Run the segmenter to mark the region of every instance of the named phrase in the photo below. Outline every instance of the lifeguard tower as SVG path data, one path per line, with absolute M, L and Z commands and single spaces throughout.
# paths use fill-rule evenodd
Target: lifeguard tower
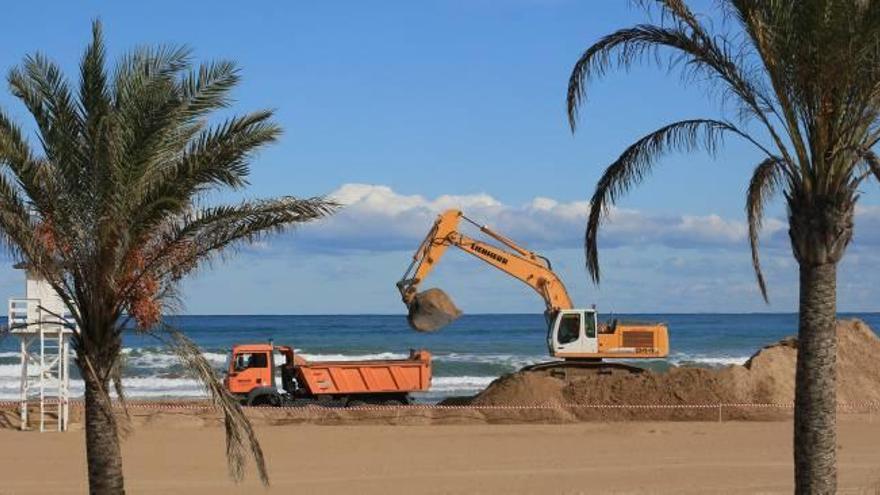
M 47 281 L 25 265 L 18 264 L 15 268 L 24 270 L 26 276 L 25 297 L 10 299 L 8 309 L 9 334 L 20 339 L 20 364 L 21 368 L 20 399 L 21 426 L 22 430 L 34 428 L 29 422 L 30 409 L 38 407 L 39 431 L 66 431 L 68 422 L 69 394 L 70 337 L 77 329 L 63 301 Z

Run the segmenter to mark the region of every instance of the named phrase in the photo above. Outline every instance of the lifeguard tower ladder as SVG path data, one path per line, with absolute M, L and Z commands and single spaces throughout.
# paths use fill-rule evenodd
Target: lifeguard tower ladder
M 26 292 L 24 298 L 9 299 L 8 314 L 9 333 L 20 340 L 20 410 L 22 430 L 31 429 L 29 421 L 30 408 L 38 407 L 39 431 L 66 431 L 68 426 L 69 394 L 70 336 L 77 331 L 62 300 L 47 281 L 23 265 L 15 265 L 20 269 L 24 269 L 26 274 Z

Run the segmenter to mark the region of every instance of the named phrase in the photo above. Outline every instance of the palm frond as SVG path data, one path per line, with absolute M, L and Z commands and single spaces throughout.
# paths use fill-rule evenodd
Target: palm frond
M 92 25 L 92 41 L 88 46 L 82 58 L 80 65 L 80 100 L 82 107 L 82 114 L 88 118 L 89 122 L 86 127 L 90 130 L 89 134 L 94 132 L 100 121 L 109 109 L 110 99 L 108 84 L 108 76 L 106 72 L 106 51 L 103 40 L 102 31 L 102 25 L 100 21 L 94 21 Z
M 178 357 L 186 370 L 202 384 L 214 405 L 223 413 L 227 447 L 226 451 L 229 473 L 234 480 L 239 481 L 243 479 L 247 453 L 249 452 L 254 461 L 261 481 L 265 486 L 269 486 L 269 478 L 265 460 L 261 447 L 251 424 L 238 402 L 225 388 L 210 363 L 206 360 L 199 347 L 181 332 L 164 322 L 153 334 L 172 352 Z
M 868 165 L 872 173 L 877 181 L 880 182 L 880 161 L 877 157 L 872 151 L 872 160 L 868 161 Z
M 197 71 L 192 72 L 183 78 L 180 83 L 182 100 L 186 103 L 186 117 L 190 119 L 199 117 L 210 111 L 227 107 L 229 103 L 229 94 L 232 89 L 240 80 L 239 70 L 232 61 L 220 61 L 201 65 Z
M 304 199 L 286 197 L 277 199 L 245 202 L 235 206 L 222 206 L 203 209 L 183 217 L 169 226 L 150 248 L 147 264 L 142 272 L 159 278 L 171 276 L 171 281 L 175 281 L 194 270 L 203 262 L 238 244 L 252 242 L 270 233 L 276 233 L 293 226 L 317 220 L 334 213 L 340 206 L 336 203 L 321 197 Z
M 133 431 L 130 412 L 128 406 L 127 397 L 123 383 L 123 364 L 121 359 L 117 359 L 116 363 L 111 372 L 110 379 L 118 400 L 124 412 L 124 421 L 118 423 L 120 430 L 120 438 L 127 438 Z
M 869 149 L 864 149 L 859 152 L 860 160 L 865 170 L 859 175 L 853 178 L 853 188 L 857 187 L 865 178 L 872 176 L 880 183 L 880 159 L 874 151 Z
M 576 130 L 579 112 L 586 100 L 588 83 L 606 73 L 612 68 L 628 69 L 636 64 L 652 58 L 669 70 L 679 66 L 687 80 L 702 78 L 719 83 L 725 93 L 738 103 L 741 115 L 755 117 L 771 137 L 775 146 L 787 163 L 791 162 L 786 144 L 770 117 L 779 115 L 776 101 L 767 90 L 762 79 L 751 70 L 746 70 L 749 50 L 747 45 L 734 46 L 727 38 L 712 36 L 681 0 L 657 0 L 663 12 L 676 22 L 671 26 L 644 24 L 619 30 L 601 38 L 584 52 L 574 66 L 569 79 L 566 101 L 569 124 L 572 131 Z M 669 50 L 669 56 L 663 59 L 664 50 Z
M 38 160 L 29 152 L 25 152 L 24 138 L 17 138 L 21 143 L 19 156 L 10 165 L 20 184 L 37 207 L 59 211 L 79 206 L 69 202 L 70 194 L 77 194 L 88 190 L 83 167 L 88 165 L 82 150 L 83 120 L 68 83 L 58 66 L 41 54 L 26 57 L 22 66 L 11 70 L 8 79 L 13 94 L 23 102 L 36 121 L 45 160 Z M 58 216 L 58 228 L 64 229 L 70 225 Z M 15 132 L 5 125 L 8 137 Z
M 161 83 L 173 83 L 175 76 L 190 66 L 192 57 L 192 50 L 185 46 L 168 46 L 141 47 L 123 55 L 116 65 L 115 71 L 113 75 L 114 101 L 118 111 L 122 111 L 139 107 L 149 95 L 149 90 L 158 90 Z
M 4 174 L 0 174 L 0 230 L 9 241 L 10 247 L 14 246 L 19 249 L 27 250 L 29 254 L 40 259 L 44 257 L 46 251 L 40 246 L 36 246 L 33 234 L 36 227 L 31 218 L 25 201 L 17 188 L 13 186 Z
M 24 164 L 32 160 L 32 151 L 27 141 L 21 128 L 11 120 L 5 112 L 0 111 L 0 161 L 3 165 L 8 166 L 14 169 L 23 167 Z
M 667 20 L 680 25 L 686 26 L 701 38 L 709 39 L 711 38 L 700 21 L 696 13 L 682 0 L 633 0 L 634 3 L 640 6 L 649 13 L 655 8 L 659 8 L 661 24 L 665 24 Z
M 106 139 L 107 135 L 113 132 L 112 120 L 109 113 L 112 104 L 106 69 L 106 50 L 103 39 L 101 22 L 96 20 L 92 25 L 92 40 L 85 50 L 80 63 L 80 91 L 79 99 L 83 121 L 83 152 L 98 159 L 86 160 L 80 170 L 81 177 L 77 178 L 78 182 L 76 191 L 86 195 L 93 195 L 100 190 L 98 183 L 107 172 L 98 165 L 110 161 L 112 153 L 112 139 Z
M 591 200 L 590 209 L 585 238 L 585 249 L 587 260 L 587 267 L 594 282 L 598 283 L 600 279 L 600 271 L 598 257 L 598 231 L 602 218 L 623 194 L 640 183 L 649 172 L 657 158 L 670 151 L 689 151 L 701 148 L 711 153 L 715 152 L 725 133 L 732 133 L 757 144 L 753 138 L 730 123 L 721 121 L 705 119 L 695 119 L 676 122 L 663 127 L 643 137 L 627 148 L 605 171 L 599 180 Z
M 779 107 L 779 116 L 786 129 L 787 133 L 802 167 L 810 162 L 810 149 L 806 144 L 805 131 L 798 120 L 796 101 L 798 97 L 794 92 L 796 86 L 792 84 L 785 60 L 787 56 L 784 49 L 785 41 L 790 33 L 784 32 L 784 24 L 775 19 L 790 11 L 793 4 L 761 5 L 755 1 L 728 1 L 729 10 L 739 22 L 749 39 L 763 65 L 763 69 L 771 85 Z M 767 10 L 775 11 L 773 18 L 768 19 Z
M 43 146 L 48 157 L 61 163 L 80 163 L 81 157 L 78 142 L 82 128 L 82 122 L 68 83 L 59 67 L 41 54 L 35 54 L 25 58 L 22 67 L 13 69 L 9 72 L 8 81 L 14 95 L 22 101 L 34 117 L 39 129 Z
M 748 112 L 763 120 L 765 112 L 773 112 L 773 103 L 763 92 L 759 83 L 750 79 L 737 65 L 738 55 L 718 45 L 705 34 L 692 32 L 683 26 L 668 27 L 643 24 L 619 30 L 602 38 L 587 49 L 576 63 L 569 78 L 567 101 L 569 123 L 572 129 L 576 128 L 579 109 L 586 100 L 587 85 L 590 80 L 602 76 L 613 67 L 626 69 L 651 57 L 660 64 L 662 60 L 661 49 L 670 49 L 670 54 L 665 63 L 670 70 L 683 60 L 682 68 L 701 73 L 724 83 L 744 104 Z
M 768 157 L 755 168 L 748 189 L 746 209 L 748 221 L 749 239 L 752 263 L 760 290 L 765 302 L 769 302 L 766 284 L 761 267 L 759 252 L 759 237 L 763 222 L 765 205 L 781 188 L 785 179 L 784 169 L 782 159 L 778 157 Z
M 19 258 L 23 257 L 31 262 L 35 269 L 45 273 L 47 278 L 57 278 L 59 268 L 54 257 L 45 248 L 35 234 L 37 227 L 30 210 L 29 204 L 42 204 L 45 198 L 44 187 L 52 180 L 40 173 L 40 162 L 32 162 L 32 153 L 19 128 L 10 121 L 3 112 L 0 112 L 0 240 L 9 252 Z
M 175 139 L 180 136 L 183 127 L 192 126 L 181 117 L 182 95 L 178 79 L 191 63 L 191 51 L 185 47 L 166 46 L 154 48 L 142 48 L 128 54 L 117 64 L 113 84 L 115 146 L 115 160 L 108 163 L 117 183 L 130 184 L 136 181 L 152 163 L 172 160 L 185 140 Z
M 133 216 L 137 230 L 132 232 L 136 239 L 142 232 L 151 229 L 167 217 L 177 215 L 190 205 L 197 195 L 221 186 L 236 188 L 245 186 L 249 172 L 248 159 L 253 153 L 264 145 L 275 141 L 281 132 L 279 127 L 271 121 L 271 112 L 264 111 L 233 118 L 213 128 L 204 130 L 189 143 L 177 159 L 167 163 L 160 163 L 152 170 L 147 170 L 128 191 L 129 196 L 124 204 L 129 205 L 125 214 Z
M 238 188 L 247 184 L 246 180 L 249 170 L 247 158 L 257 149 L 276 140 L 282 134 L 279 126 L 271 122 L 272 112 L 265 110 L 228 119 L 220 125 L 204 130 L 189 143 L 181 158 L 165 170 L 159 170 L 157 175 L 148 178 L 160 178 L 159 182 L 185 183 L 199 189 L 205 186 L 222 186 Z M 182 187 L 186 194 L 190 194 L 192 190 Z

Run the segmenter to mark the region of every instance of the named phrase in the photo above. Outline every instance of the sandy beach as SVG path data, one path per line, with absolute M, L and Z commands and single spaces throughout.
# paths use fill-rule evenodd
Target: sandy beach
M 220 417 L 209 401 L 197 399 L 129 400 L 127 416 L 117 411 L 130 433 L 122 445 L 128 493 L 371 493 L 375 494 L 464 493 L 505 494 L 646 493 L 792 493 L 793 479 L 791 406 L 794 395 L 795 347 L 788 340 L 762 348 L 746 364 L 714 369 L 675 366 L 665 373 L 593 372 L 589 370 L 525 371 L 503 376 L 474 397 L 453 398 L 438 406 L 423 404 L 412 407 L 252 407 L 245 410 L 260 437 L 273 485 L 264 490 L 251 468 L 247 481 L 236 486 L 226 474 L 224 434 Z M 880 338 L 865 324 L 855 321 L 838 324 L 838 396 L 840 403 L 838 443 L 840 493 L 880 494 L 880 371 L 875 358 L 880 352 Z M 76 400 L 70 409 L 69 433 L 20 432 L 16 402 L 0 403 L 0 495 L 87 492 L 82 403 Z M 33 406 L 32 421 L 39 416 Z
M 791 426 L 789 421 L 749 422 L 595 422 L 548 425 L 510 424 L 385 425 L 377 424 L 328 425 L 304 424 L 273 425 L 257 420 L 257 430 L 268 459 L 273 486 L 262 490 L 252 470 L 244 483 L 234 486 L 225 471 L 223 431 L 215 422 L 196 420 L 206 416 L 164 411 L 135 422 L 134 432 L 123 443 L 127 487 L 130 493 L 206 494 L 229 493 L 486 493 L 790 493 L 792 489 Z M 61 434 L 0 430 L 0 494 L 84 493 L 86 489 L 83 432 L 74 424 L 74 431 Z M 847 414 L 840 417 L 839 442 L 840 484 L 841 493 L 876 493 L 880 488 L 880 416 Z

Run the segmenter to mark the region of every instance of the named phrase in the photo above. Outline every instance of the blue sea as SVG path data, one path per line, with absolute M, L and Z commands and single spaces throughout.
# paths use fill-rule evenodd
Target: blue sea
M 407 357 L 409 349 L 426 348 L 434 354 L 434 377 L 431 391 L 416 398 L 430 403 L 448 396 L 475 393 L 503 374 L 515 371 L 526 365 L 549 360 L 545 340 L 546 328 L 542 315 L 505 315 L 465 315 L 451 325 L 435 333 L 419 333 L 409 329 L 404 315 L 279 316 L 178 316 L 172 321 L 201 346 L 207 359 L 220 371 L 225 367 L 227 350 L 234 344 L 269 341 L 293 346 L 308 359 L 321 360 L 395 358 Z M 669 326 L 671 351 L 668 359 L 642 363 L 656 369 L 683 364 L 713 367 L 743 363 L 759 348 L 796 333 L 798 316 L 790 314 L 634 314 L 614 316 L 623 319 L 664 322 Z M 172 354 L 151 337 L 131 334 L 125 337 L 125 384 L 128 396 L 133 398 L 198 397 L 203 395 L 200 386 L 188 376 Z M 0 400 L 17 399 L 19 386 L 17 340 L 8 336 L 0 339 Z M 875 329 L 880 328 L 880 313 L 840 315 L 861 318 Z M 71 392 L 78 396 L 82 391 L 81 382 L 74 378 Z

